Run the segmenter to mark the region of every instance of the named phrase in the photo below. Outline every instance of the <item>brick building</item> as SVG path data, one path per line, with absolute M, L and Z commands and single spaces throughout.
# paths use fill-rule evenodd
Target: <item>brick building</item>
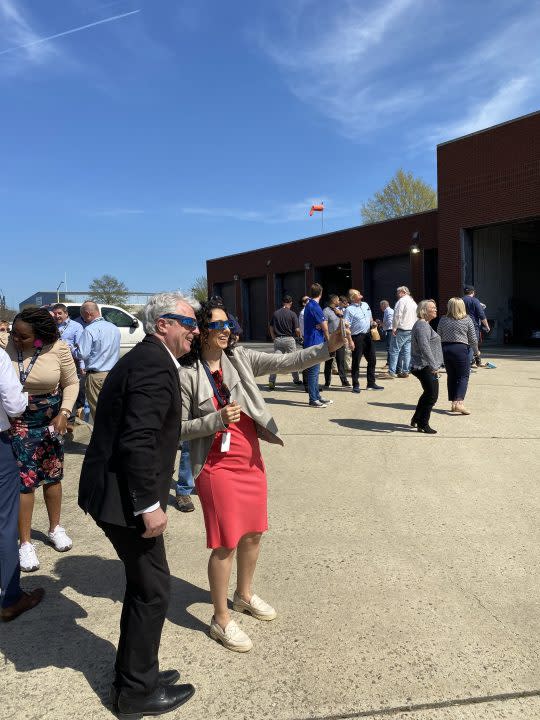
M 319 281 L 327 292 L 343 293 L 350 287 L 359 287 L 374 310 L 383 297 L 393 302 L 396 286 L 409 285 L 415 298 L 436 297 L 442 309 L 450 296 L 461 295 L 464 283 L 475 284 L 479 298 L 487 305 L 487 313 L 493 327 L 492 340 L 501 342 L 505 333 L 522 342 L 540 327 L 540 126 L 540 111 L 440 145 L 437 149 L 438 188 L 438 209 L 374 224 L 356 227 L 207 261 L 209 290 L 223 296 L 228 307 L 239 316 L 247 340 L 266 340 L 268 320 L 285 291 L 298 300 L 312 282 Z

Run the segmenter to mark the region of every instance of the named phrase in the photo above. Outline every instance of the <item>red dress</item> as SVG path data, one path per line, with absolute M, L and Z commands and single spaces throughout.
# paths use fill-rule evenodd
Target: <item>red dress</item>
M 212 548 L 222 547 L 235 548 L 243 535 L 253 532 L 263 532 L 268 529 L 267 512 L 267 483 L 264 463 L 260 451 L 255 422 L 242 411 L 239 423 L 230 423 L 227 432 L 231 433 L 230 448 L 227 453 L 221 451 L 222 438 L 223 432 L 217 432 L 205 464 L 196 480 L 196 487 L 203 511 L 207 536 L 207 547 Z M 222 378 L 221 371 L 212 374 L 220 391 Z M 218 402 L 214 397 L 214 405 L 218 410 Z

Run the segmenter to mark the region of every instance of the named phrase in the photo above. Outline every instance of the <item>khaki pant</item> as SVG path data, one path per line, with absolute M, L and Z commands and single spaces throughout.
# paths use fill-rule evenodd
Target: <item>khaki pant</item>
M 87 404 L 88 402 L 93 419 L 95 419 L 95 415 L 98 397 L 108 373 L 106 370 L 105 372 L 89 373 L 86 376 L 85 389 Z

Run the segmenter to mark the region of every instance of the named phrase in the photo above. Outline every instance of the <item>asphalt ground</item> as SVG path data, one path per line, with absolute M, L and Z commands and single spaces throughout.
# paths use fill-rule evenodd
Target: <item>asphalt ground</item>
M 255 648 L 248 654 L 231 653 L 210 639 L 206 631 L 212 613 L 206 575 L 207 553 L 201 509 L 187 515 L 170 508 L 166 542 L 172 577 L 172 596 L 160 650 L 161 668 L 179 668 L 183 679 L 196 685 L 196 696 L 168 718 L 298 720 L 352 718 L 439 720 L 540 719 L 540 506 L 538 493 L 540 422 L 540 355 L 536 350 L 485 350 L 497 369 L 478 369 L 471 377 L 467 403 L 471 416 L 450 415 L 442 376 L 440 398 L 431 419 L 438 435 L 420 435 L 408 425 L 421 387 L 415 378 L 386 381 L 384 391 L 353 394 L 337 385 L 324 394 L 335 402 L 323 411 L 307 407 L 307 396 L 283 375 L 275 392 L 264 391 L 287 445 L 262 447 L 269 479 L 269 532 L 265 535 L 254 590 L 279 610 L 276 621 L 264 624 L 242 614 L 237 621 L 252 637 Z M 81 424 L 67 447 L 62 522 L 75 542 L 72 551 L 60 555 L 44 543 L 47 523 L 42 497 L 38 496 L 34 518 L 34 540 L 41 563 L 39 571 L 23 577 L 25 587 L 44 586 L 48 595 L 40 606 L 14 622 L 0 626 L 0 717 L 20 719 L 111 718 L 108 697 L 123 594 L 122 567 L 101 531 L 76 506 L 78 476 L 90 429 Z

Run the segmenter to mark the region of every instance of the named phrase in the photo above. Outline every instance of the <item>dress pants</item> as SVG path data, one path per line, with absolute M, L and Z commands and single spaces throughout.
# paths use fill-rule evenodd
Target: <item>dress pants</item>
M 157 688 L 159 667 L 158 654 L 162 630 L 169 602 L 170 590 L 170 574 L 166 558 L 163 535 L 148 539 L 142 538 L 140 529 L 127 528 L 106 523 L 99 523 L 125 567 L 126 587 L 120 624 L 120 635 L 115 665 L 115 686 L 130 696 L 147 695 Z
M 273 342 L 274 346 L 274 353 L 288 354 L 297 350 L 295 338 L 283 336 L 284 337 L 276 337 Z M 298 372 L 292 372 L 293 382 L 298 383 L 299 381 L 299 376 Z M 275 383 L 277 375 L 272 373 L 269 377 L 269 383 Z
M 109 371 L 105 371 L 103 372 L 87 373 L 86 376 L 85 385 L 86 399 L 90 408 L 92 418 L 95 419 L 96 407 L 97 407 L 98 397 Z
M 339 377 L 342 383 L 347 382 L 347 379 L 345 369 L 345 350 L 343 347 L 330 354 L 331 358 L 325 362 L 324 369 L 325 386 L 330 386 L 331 382 L 333 362 L 335 357 Z
M 4 432 L 0 432 L 0 584 L 1 608 L 7 608 L 17 603 L 23 593 L 20 584 L 20 570 L 18 544 L 18 519 L 20 496 L 20 475 L 8 434 L 5 430 Z
M 415 420 L 419 426 L 423 427 L 429 424 L 430 416 L 433 407 L 437 401 L 439 390 L 439 383 L 438 376 L 432 372 L 428 366 L 421 369 L 412 369 L 412 373 L 420 382 L 422 386 L 423 392 L 419 399 L 414 415 Z
M 369 332 L 352 335 L 354 346 L 352 353 L 352 362 L 351 371 L 353 387 L 359 387 L 359 373 L 360 359 L 362 355 L 367 360 L 367 385 L 371 386 L 376 384 L 375 375 L 376 358 L 375 347 L 371 337 L 371 333 Z
M 470 373 L 469 346 L 463 343 L 456 342 L 448 343 L 443 342 L 442 347 L 445 367 L 447 374 L 447 378 L 448 400 L 452 402 L 459 400 L 464 400 L 467 390 Z

